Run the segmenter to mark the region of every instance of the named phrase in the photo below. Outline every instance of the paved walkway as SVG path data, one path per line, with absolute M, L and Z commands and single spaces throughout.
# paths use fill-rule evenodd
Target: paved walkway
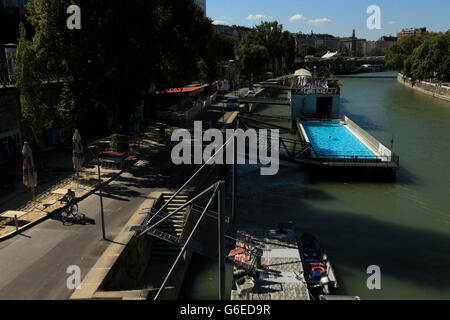
M 67 288 L 67 280 L 70 275 L 66 272 L 68 267 L 72 265 L 80 266 L 81 272 L 81 279 L 83 279 L 101 255 L 122 231 L 132 215 L 142 206 L 152 192 L 174 190 L 189 177 L 190 171 L 186 170 L 180 171 L 178 167 L 172 164 L 170 157 L 171 149 L 162 144 L 158 143 L 158 130 L 155 128 L 144 137 L 148 147 L 138 162 L 118 176 L 104 188 L 104 206 L 106 233 L 108 241 L 102 239 L 99 198 L 97 193 L 92 193 L 79 203 L 79 211 L 85 215 L 91 223 L 83 224 L 63 225 L 59 220 L 57 214 L 50 215 L 48 219 L 17 235 L 0 243 L 0 299 L 68 299 L 74 291 Z M 167 137 L 171 138 L 168 132 Z
M 23 205 L 23 198 L 27 199 L 31 198 L 30 192 L 24 194 L 23 187 L 10 197 L 10 200 L 3 203 L 0 208 L 0 241 L 16 235 L 22 231 L 46 219 L 50 216 L 60 211 L 66 205 L 59 201 L 69 189 L 75 191 L 77 199 L 81 200 L 98 190 L 98 171 L 97 166 L 88 164 L 83 170 L 77 178 L 75 173 L 59 177 L 58 182 L 46 187 L 41 193 L 37 195 L 35 201 L 26 201 Z M 163 145 L 158 142 L 161 138 L 159 136 L 159 130 L 156 125 L 152 130 L 144 134 L 140 141 L 141 151 L 146 152 L 152 147 Z M 122 172 L 119 170 L 101 168 L 101 177 L 102 185 L 108 184 Z M 7 215 L 9 210 L 14 210 L 20 217 L 18 221 L 19 228 L 18 232 L 13 218 L 1 218 L 2 214 Z M 132 166 L 134 162 L 127 164 Z M 166 132 L 170 132 L 171 128 Z

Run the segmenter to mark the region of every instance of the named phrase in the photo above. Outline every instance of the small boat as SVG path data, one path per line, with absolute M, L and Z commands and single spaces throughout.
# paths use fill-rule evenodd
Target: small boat
M 338 285 L 335 274 L 327 255 L 323 250 L 314 236 L 305 232 L 298 240 L 298 244 L 305 274 L 306 281 L 313 294 L 320 295 L 329 295 L 334 293 L 338 287 Z

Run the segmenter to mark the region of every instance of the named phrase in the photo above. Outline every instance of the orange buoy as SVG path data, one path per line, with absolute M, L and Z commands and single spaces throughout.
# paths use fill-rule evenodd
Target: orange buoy
M 320 269 L 321 274 L 325 274 L 326 272 L 325 268 L 318 266 L 316 266 L 312 268 L 313 271 L 318 269 L 319 271 Z

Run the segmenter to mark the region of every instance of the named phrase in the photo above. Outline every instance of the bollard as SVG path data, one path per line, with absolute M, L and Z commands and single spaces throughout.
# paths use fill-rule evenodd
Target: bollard
M 17 215 L 14 215 L 14 219 L 16 228 L 16 232 L 18 232 L 19 228 L 18 223 Z
M 165 127 L 164 125 L 160 125 L 159 130 L 159 132 L 160 136 L 164 136 L 165 134 Z

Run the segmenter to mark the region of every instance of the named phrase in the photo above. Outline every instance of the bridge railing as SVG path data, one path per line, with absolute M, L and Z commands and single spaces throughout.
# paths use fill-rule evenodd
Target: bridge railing
M 324 164 L 331 162 L 348 163 L 349 165 L 359 163 L 371 164 L 371 166 L 380 167 L 385 167 L 390 166 L 394 163 L 397 167 L 399 164 L 399 155 L 393 154 L 390 156 L 382 156 L 363 154 L 354 154 L 356 153 L 342 151 L 330 154 L 321 152 L 315 152 L 316 158 Z

